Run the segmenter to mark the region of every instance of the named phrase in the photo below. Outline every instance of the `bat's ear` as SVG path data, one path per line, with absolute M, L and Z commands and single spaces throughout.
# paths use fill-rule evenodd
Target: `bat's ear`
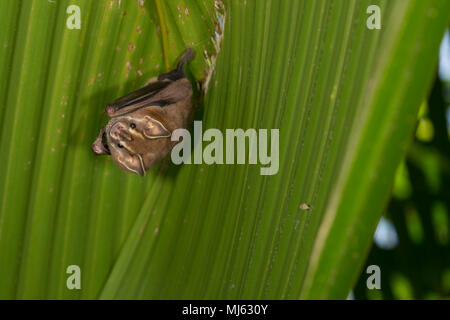
M 139 155 L 134 155 L 128 163 L 129 169 L 130 169 L 142 177 L 145 176 L 145 169 L 143 161 L 141 156 Z
M 159 138 L 170 137 L 171 133 L 167 130 L 163 124 L 157 120 L 149 116 L 145 116 L 145 126 L 143 132 L 146 137 L 150 139 L 155 139 Z
M 113 157 L 113 159 L 119 167 L 120 167 L 126 171 L 132 172 L 137 174 L 141 176 L 145 176 L 145 169 L 142 157 L 138 154 L 132 155 L 121 153 L 116 153 Z

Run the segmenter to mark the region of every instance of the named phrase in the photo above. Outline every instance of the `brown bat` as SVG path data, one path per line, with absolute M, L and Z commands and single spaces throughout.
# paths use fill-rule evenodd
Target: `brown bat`
M 98 155 L 106 154 L 111 155 L 115 163 L 123 170 L 144 176 L 146 171 L 166 156 L 172 148 L 179 141 L 171 141 L 171 135 L 174 130 L 180 128 L 187 128 L 191 120 L 193 112 L 192 99 L 192 87 L 183 70 L 184 65 L 194 57 L 194 51 L 188 48 L 182 57 L 176 69 L 168 73 L 159 75 L 156 81 L 151 82 L 140 89 L 126 95 L 107 105 L 105 112 L 111 119 L 106 126 L 101 128 L 100 132 L 92 147 L 93 152 Z

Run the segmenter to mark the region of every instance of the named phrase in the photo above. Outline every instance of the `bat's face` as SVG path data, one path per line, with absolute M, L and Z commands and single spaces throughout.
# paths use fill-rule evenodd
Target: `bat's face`
M 159 120 L 144 109 L 142 109 L 110 120 L 105 129 L 107 147 L 115 163 L 124 170 L 141 175 L 145 175 L 145 171 L 152 167 L 154 163 L 160 160 L 166 156 L 170 148 L 170 138 L 171 134 L 163 123 L 163 120 Z

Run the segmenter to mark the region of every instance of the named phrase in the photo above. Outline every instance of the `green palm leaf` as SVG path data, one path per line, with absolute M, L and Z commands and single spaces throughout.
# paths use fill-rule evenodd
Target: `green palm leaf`
M 0 298 L 174 298 L 345 298 L 360 272 L 375 227 L 385 205 L 396 168 L 410 139 L 421 101 L 425 98 L 435 66 L 440 40 L 449 20 L 450 2 L 443 0 L 352 1 L 336 0 L 331 1 L 228 0 L 223 4 L 214 0 L 157 1 L 34 1 L 0 2 L 0 59 L 7 62 L 0 66 L 1 131 L 0 162 Z M 206 128 L 280 129 L 278 174 L 264 177 L 260 172 L 261 165 L 174 165 L 166 161 L 143 179 L 120 171 L 108 158 L 95 157 L 89 148 L 106 118 L 103 113 L 104 104 L 144 84 L 148 79 L 173 67 L 186 46 L 196 49 L 196 58 L 189 66 L 191 76 L 201 82 L 211 74 L 219 48 L 224 14 L 223 44 L 217 59 L 217 68 L 198 116 Z M 82 24 L 80 31 L 66 28 L 67 7 L 71 4 L 80 5 Z M 82 290 L 67 290 L 67 266 L 78 265 L 82 271 Z M 375 4 L 381 7 L 382 30 L 368 30 L 366 7 Z

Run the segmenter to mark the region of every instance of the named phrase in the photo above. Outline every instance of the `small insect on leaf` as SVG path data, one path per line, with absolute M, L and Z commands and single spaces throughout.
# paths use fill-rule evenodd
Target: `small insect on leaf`
M 149 83 L 143 87 L 122 97 L 107 105 L 105 111 L 107 115 L 111 118 L 106 126 L 102 127 L 98 136 L 92 146 L 93 152 L 98 155 L 110 155 L 116 164 L 123 170 L 144 176 L 147 171 L 166 156 L 177 142 L 170 139 L 172 132 L 177 129 L 188 127 L 193 115 L 192 92 L 192 87 L 184 72 L 184 65 L 194 57 L 194 51 L 188 48 L 180 60 L 176 69 L 168 73 L 159 75 L 157 79 Z

